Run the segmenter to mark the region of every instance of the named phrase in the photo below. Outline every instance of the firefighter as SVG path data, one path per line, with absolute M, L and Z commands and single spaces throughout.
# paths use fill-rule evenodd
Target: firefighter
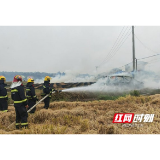
M 3 112 L 8 112 L 8 103 L 7 102 L 8 98 L 7 94 L 6 85 L 5 83 L 6 79 L 4 76 L 0 76 L 0 111 Z
M 52 91 L 53 91 L 55 90 L 50 87 L 50 83 L 51 77 L 47 76 L 44 78 L 43 90 L 43 94 L 42 92 L 41 96 L 46 96 L 44 95 L 51 94 L 46 98 L 44 100 L 44 105 L 45 103 L 44 108 L 47 109 L 49 108 L 49 105 L 51 97 Z
M 26 95 L 28 102 L 28 104 L 29 108 L 27 109 L 29 109 L 35 105 L 37 100 L 38 100 L 37 96 L 35 94 L 35 89 L 33 83 L 34 85 L 34 80 L 31 78 L 29 78 L 27 82 L 26 91 Z M 30 112 L 31 113 L 35 113 L 36 108 L 37 107 L 33 108 Z
M 14 105 L 16 114 L 16 129 L 20 129 L 21 127 L 24 128 L 28 128 L 28 124 L 27 120 L 28 116 L 27 110 L 28 106 L 27 100 L 25 96 L 24 89 L 24 87 L 22 83 L 22 77 L 18 75 L 16 75 L 13 80 L 13 82 L 11 86 L 11 96 L 14 101 Z

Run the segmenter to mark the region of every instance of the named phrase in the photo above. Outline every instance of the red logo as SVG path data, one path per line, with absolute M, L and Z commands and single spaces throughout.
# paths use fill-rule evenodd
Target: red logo
M 115 113 L 114 116 L 112 124 L 113 123 L 132 123 L 134 115 L 134 113 Z

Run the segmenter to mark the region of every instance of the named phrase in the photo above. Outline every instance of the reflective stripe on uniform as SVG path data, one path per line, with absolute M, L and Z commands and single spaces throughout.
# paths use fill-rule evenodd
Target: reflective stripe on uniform
M 9 96 L 5 95 L 7 96 L 0 96 L 0 98 L 7 98 Z
M 26 91 L 30 91 L 30 89 L 26 89 Z
M 12 92 L 18 92 L 18 90 L 17 89 L 13 89 L 13 90 L 10 91 Z
M 45 88 L 46 88 L 44 85 L 42 86 Z
M 26 99 L 19 101 L 14 101 L 14 103 L 22 103 L 28 100 Z
M 28 123 L 21 123 L 21 125 L 28 125 Z
M 37 96 L 36 95 L 32 97 L 30 96 L 25 96 L 29 99 L 36 98 Z
M 8 110 L 4 110 L 1 112 L 8 112 Z
M 16 123 L 16 125 L 20 125 L 22 123 Z
M 16 123 L 16 127 L 18 125 L 28 125 L 28 123 Z

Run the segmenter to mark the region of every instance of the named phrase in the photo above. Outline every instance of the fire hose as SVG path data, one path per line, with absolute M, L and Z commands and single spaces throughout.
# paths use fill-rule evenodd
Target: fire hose
M 34 108 L 41 102 L 49 96 L 51 94 L 48 94 L 44 97 L 32 107 L 26 112 L 28 113 Z M 7 127 L 8 128 L 10 128 L 14 123 L 14 126 L 16 122 L 14 122 Z M 57 91 L 53 91 L 52 94 L 56 92 Z M 60 90 L 59 92 L 61 92 Z
M 51 94 L 48 94 L 44 97 L 32 107 L 26 112 L 28 113 L 34 108 L 41 102 Z M 53 91 L 52 94 L 56 92 L 54 91 Z

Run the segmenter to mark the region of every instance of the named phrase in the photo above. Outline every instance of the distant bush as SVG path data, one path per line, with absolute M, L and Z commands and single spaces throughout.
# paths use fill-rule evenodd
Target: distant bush
M 135 90 L 131 92 L 130 93 L 131 96 L 136 96 L 136 97 L 140 96 L 140 92 L 136 90 Z
M 125 95 L 120 96 L 116 96 L 104 95 L 99 95 L 98 98 L 98 100 L 115 100 L 119 98 L 120 97 L 124 97 Z

